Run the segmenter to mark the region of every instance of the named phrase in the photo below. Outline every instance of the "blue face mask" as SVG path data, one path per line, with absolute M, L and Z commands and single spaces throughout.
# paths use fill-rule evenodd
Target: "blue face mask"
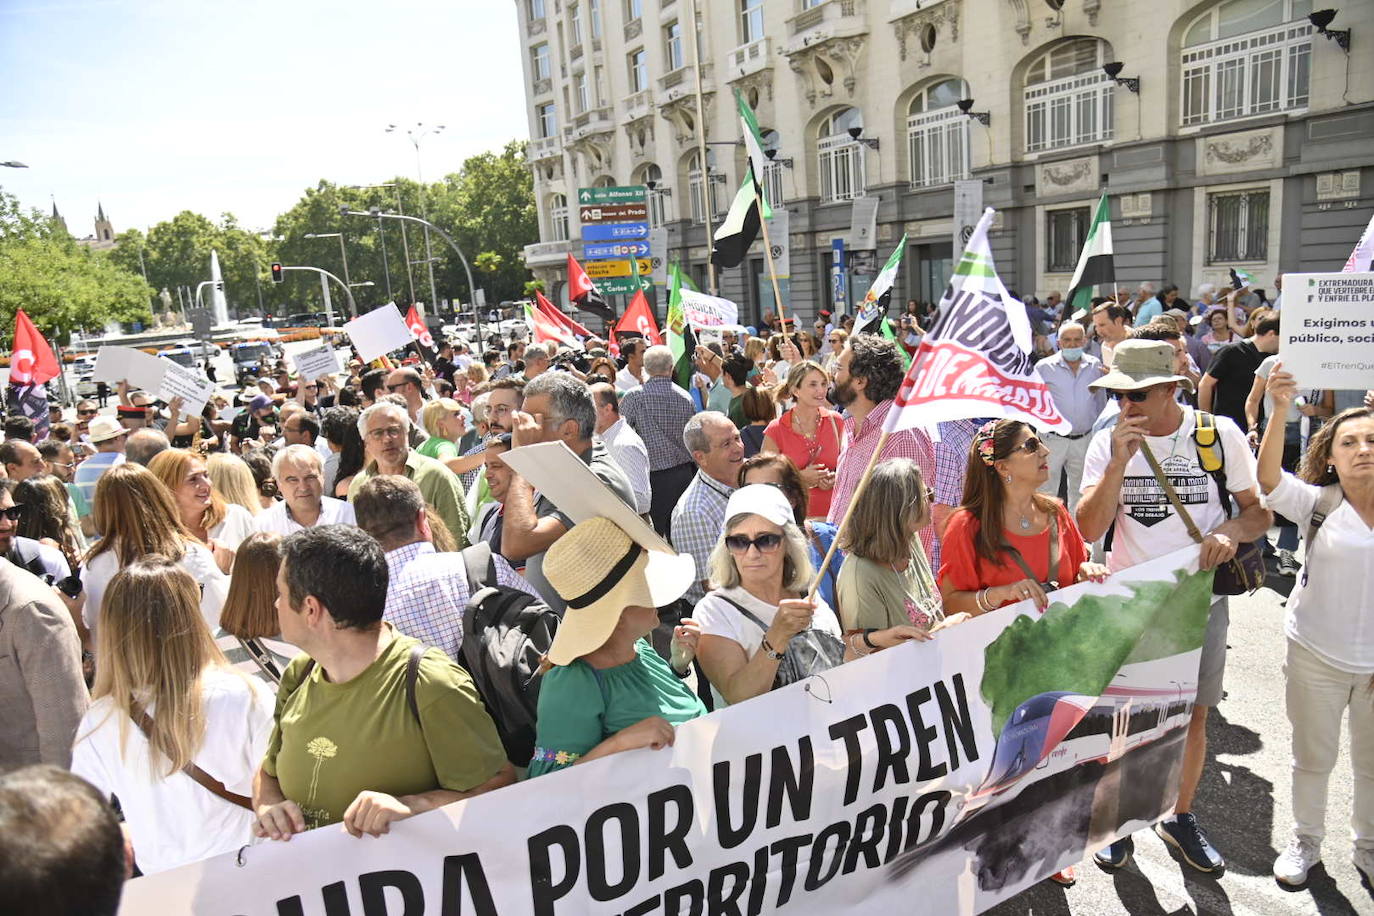
M 1082 358 L 1084 351 L 1084 347 L 1063 347 L 1060 351 L 1065 359 L 1071 361 L 1077 361 Z

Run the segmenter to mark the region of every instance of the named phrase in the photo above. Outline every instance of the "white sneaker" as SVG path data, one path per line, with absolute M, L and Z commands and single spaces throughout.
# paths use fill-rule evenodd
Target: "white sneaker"
M 1370 884 L 1374 886 L 1374 849 L 1356 847 L 1351 860 L 1357 869 Z
M 1275 879 L 1286 885 L 1300 886 L 1306 883 L 1310 869 L 1321 861 L 1320 842 L 1312 837 L 1297 836 L 1292 839 L 1286 849 L 1275 861 L 1272 871 Z M 1374 870 L 1374 851 L 1365 851 L 1370 859 L 1369 865 Z M 1358 862 L 1359 852 L 1355 854 Z

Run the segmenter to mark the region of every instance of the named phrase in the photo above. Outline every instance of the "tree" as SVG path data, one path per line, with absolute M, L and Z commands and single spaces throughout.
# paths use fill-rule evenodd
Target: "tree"
M 142 278 L 72 240 L 70 236 L 36 211 L 22 212 L 15 197 L 0 191 L 0 322 L 12 329 L 15 312 L 22 307 L 42 332 L 64 344 L 74 329 L 98 330 L 111 321 L 147 320 L 150 316 L 149 302 L 152 291 Z

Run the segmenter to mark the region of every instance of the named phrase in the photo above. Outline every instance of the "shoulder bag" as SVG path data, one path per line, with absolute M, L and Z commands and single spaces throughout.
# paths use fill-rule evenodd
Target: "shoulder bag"
M 843 662 L 845 649 L 843 641 L 832 634 L 811 627 L 791 637 L 789 641 L 775 677 L 774 689 L 800 681 L 838 666 Z M 768 629 L 761 619 L 738 603 L 717 593 L 717 596 L 731 605 L 766 634 Z
M 1047 576 L 1046 581 L 1040 581 L 1031 569 L 1019 550 L 1003 537 L 1001 547 L 1031 580 L 1036 581 L 1047 594 L 1064 586 L 1057 580 L 1060 564 L 1060 552 L 1058 518 L 1058 507 L 1050 516 Z

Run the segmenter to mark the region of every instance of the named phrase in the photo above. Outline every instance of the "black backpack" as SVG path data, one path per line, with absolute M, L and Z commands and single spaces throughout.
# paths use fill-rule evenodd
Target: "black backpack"
M 527 766 L 533 756 L 542 660 L 553 642 L 561 617 L 542 601 L 518 590 L 497 584 L 495 561 L 489 545 L 481 541 L 462 550 L 470 591 L 469 603 L 463 617 L 462 661 L 493 719 L 509 761 L 516 766 Z

